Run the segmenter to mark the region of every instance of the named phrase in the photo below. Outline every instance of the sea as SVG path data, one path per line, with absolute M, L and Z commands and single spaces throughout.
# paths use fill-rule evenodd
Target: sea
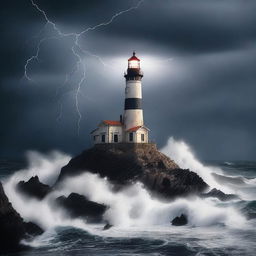
M 42 182 L 51 185 L 55 183 L 61 169 L 72 157 L 60 151 L 54 151 L 44 154 L 34 151 L 27 152 L 25 161 L 5 158 L 0 158 L 0 179 L 7 195 L 13 206 L 26 221 L 32 221 L 42 227 L 45 231 L 41 236 L 22 242 L 30 247 L 28 250 L 4 255 L 27 256 L 44 255 L 48 256 L 105 255 L 132 255 L 136 256 L 147 255 L 157 256 L 168 255 L 188 256 L 192 255 L 199 256 L 249 255 L 256 256 L 256 161 L 199 161 L 189 146 L 184 142 L 170 138 L 161 151 L 173 159 L 183 168 L 188 168 L 197 173 L 208 183 L 210 187 L 219 189 L 226 193 L 237 194 L 238 198 L 227 202 L 223 202 L 215 198 L 207 198 L 203 199 L 196 196 L 181 198 L 171 201 L 152 197 L 142 184 L 138 183 L 116 192 L 107 178 L 102 178 L 97 175 L 86 172 L 81 175 L 65 180 L 59 188 L 41 201 L 25 197 L 17 192 L 15 188 L 17 183 L 22 180 L 28 180 L 31 176 L 38 175 Z M 81 219 L 72 219 L 64 212 L 54 206 L 54 199 L 61 195 L 67 196 L 72 192 L 82 194 L 91 200 L 99 203 L 103 203 L 109 206 L 104 216 L 104 221 L 110 223 L 114 226 L 108 230 L 103 230 L 105 223 L 97 224 L 89 224 Z M 171 220 L 182 213 L 188 215 L 188 224 L 184 226 L 171 226 Z

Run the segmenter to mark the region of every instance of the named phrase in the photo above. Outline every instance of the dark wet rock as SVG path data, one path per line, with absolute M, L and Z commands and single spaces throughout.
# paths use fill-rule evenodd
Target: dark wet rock
M 178 168 L 176 169 L 168 170 L 164 170 L 146 171 L 140 180 L 151 192 L 155 192 L 169 198 L 173 198 L 177 197 L 184 196 L 191 194 L 197 194 L 203 191 L 207 188 L 207 184 L 195 173 L 191 171 L 183 169 Z
M 61 170 L 57 183 L 63 180 L 64 178 L 80 174 L 87 171 L 98 174 L 102 177 L 106 177 L 117 187 L 122 188 L 124 185 L 131 184 L 138 181 L 143 183 L 147 189 L 148 189 L 153 193 L 164 196 L 168 198 L 174 198 L 178 196 L 185 196 L 189 194 L 197 194 L 204 191 L 209 186 L 195 173 L 188 170 L 180 169 L 178 165 L 168 157 L 162 153 L 158 151 L 155 144 L 139 144 L 122 143 L 118 144 L 99 144 L 83 152 L 78 156 L 74 158 L 65 166 Z
M 114 226 L 108 223 L 103 227 L 103 230 L 108 230 Z
M 25 229 L 23 221 L 20 215 L 15 211 L 4 192 L 2 185 L 1 183 L 0 185 L 0 251 L 11 250 L 16 250 L 20 247 L 19 243 L 22 238 L 24 238 L 25 233 Z
M 182 226 L 187 224 L 188 223 L 187 216 L 185 214 L 181 214 L 178 218 L 178 216 L 174 218 L 171 222 L 172 225 L 177 226 Z
M 107 208 L 105 205 L 96 203 L 97 202 L 90 201 L 84 196 L 80 195 L 76 193 L 71 193 L 68 197 L 62 196 L 57 198 L 56 201 L 57 205 L 58 205 L 64 208 L 72 218 L 82 218 L 86 219 L 87 222 L 100 222 L 102 221 L 102 217 Z
M 34 236 L 32 237 L 40 235 L 43 233 L 43 229 L 38 226 L 32 222 L 26 222 L 24 223 L 26 231 L 29 236 Z
M 40 200 L 42 200 L 47 194 L 51 192 L 51 190 L 50 186 L 47 185 L 40 182 L 38 176 L 33 176 L 35 177 L 31 177 L 27 182 L 23 181 L 20 181 L 17 185 L 17 189 L 21 192 L 28 196 L 36 198 Z
M 217 198 L 222 201 L 227 201 L 237 199 L 239 199 L 237 195 L 233 194 L 226 194 L 223 192 L 215 188 L 213 189 L 207 193 L 202 193 L 200 196 L 203 198 L 207 198 L 212 197 Z
M 42 234 L 43 230 L 39 227 L 31 222 L 27 223 L 23 221 L 22 217 L 18 214 L 12 206 L 3 190 L 2 184 L 0 182 L 0 252 L 16 251 L 26 248 L 19 244 L 21 240 L 32 236 Z

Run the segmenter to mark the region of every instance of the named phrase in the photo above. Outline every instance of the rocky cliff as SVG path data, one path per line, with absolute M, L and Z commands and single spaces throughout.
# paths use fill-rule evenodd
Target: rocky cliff
M 102 220 L 103 215 L 107 208 L 105 205 L 101 204 L 88 200 L 85 196 L 75 193 L 71 193 L 68 197 L 62 196 L 58 197 L 55 201 L 56 201 L 57 205 L 65 209 L 70 217 L 73 218 L 80 218 L 85 219 L 87 223 L 94 223 L 101 222 Z
M 12 206 L 7 197 L 3 189 L 1 182 L 0 183 L 0 253 L 7 251 L 13 251 L 21 249 L 20 241 L 25 238 L 32 236 L 41 234 L 44 231 L 39 227 L 31 222 L 25 223 L 21 217 L 15 210 Z
M 162 195 L 169 198 L 174 198 L 177 196 L 186 196 L 184 195 L 199 193 L 205 190 L 208 186 L 197 174 L 188 170 L 181 169 L 177 164 L 164 154 L 158 151 L 156 145 L 151 143 L 143 144 L 135 144 L 123 143 L 121 144 L 99 144 L 83 152 L 78 156 L 74 158 L 65 166 L 62 169 L 57 183 L 69 176 L 77 175 L 87 171 L 98 174 L 102 177 L 107 177 L 111 182 L 120 186 L 133 183 L 138 181 L 143 183 L 146 188 L 153 193 L 156 194 Z
M 19 191 L 20 192 L 28 196 L 31 196 L 39 200 L 42 200 L 47 194 L 51 192 L 51 190 L 50 186 L 47 185 L 40 182 L 38 176 L 33 176 L 35 177 L 31 177 L 27 182 L 25 181 L 21 181 L 17 184 L 17 188 Z

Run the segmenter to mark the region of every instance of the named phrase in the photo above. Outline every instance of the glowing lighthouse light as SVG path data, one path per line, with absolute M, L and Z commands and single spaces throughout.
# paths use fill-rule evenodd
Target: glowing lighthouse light
M 128 59 L 128 68 L 132 68 L 136 69 L 140 68 L 140 59 L 139 59 L 135 56 L 135 52 L 133 52 L 133 56 L 132 57 Z

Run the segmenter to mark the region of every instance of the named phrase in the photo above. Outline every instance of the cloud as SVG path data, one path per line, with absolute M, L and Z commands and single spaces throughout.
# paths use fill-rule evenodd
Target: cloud
M 23 74 L 23 66 L 27 57 L 35 53 L 37 38 L 32 38 L 43 26 L 43 19 L 28 3 L 24 4 L 18 1 L 15 10 L 10 6 L 6 6 L 12 15 L 5 14 L 4 33 L 1 49 L 3 58 L 1 63 L 0 106 L 3 112 L 0 133 L 2 147 L 0 155 L 19 155 L 27 149 L 36 149 L 44 151 L 57 148 L 70 153 L 76 153 L 91 145 L 89 133 L 101 119 L 117 119 L 123 110 L 123 97 L 125 82 L 123 76 L 127 59 L 134 49 L 138 52 L 145 75 L 143 79 L 143 98 L 145 122 L 151 128 L 151 137 L 162 146 L 170 135 L 187 141 L 202 159 L 255 159 L 255 122 L 253 118 L 256 108 L 254 101 L 256 76 L 255 64 L 256 50 L 254 45 L 256 32 L 255 25 L 255 12 L 256 4 L 252 1 L 214 1 L 204 0 L 184 1 L 158 1 L 148 0 L 137 10 L 119 17 L 111 25 L 92 32 L 81 38 L 80 43 L 84 49 L 100 56 L 106 65 L 91 55 L 84 54 L 83 59 L 86 66 L 86 79 L 79 96 L 79 104 L 82 115 L 81 132 L 77 137 L 77 115 L 74 99 L 80 72 L 73 72 L 67 83 L 63 85 L 67 74 L 74 66 L 75 60 L 70 50 L 70 40 L 50 40 L 43 45 L 39 61 L 28 69 L 35 83 L 20 79 Z M 58 1 L 38 1 L 60 27 L 66 31 L 80 31 L 80 29 L 106 20 L 114 13 L 133 5 L 134 1 L 110 1 L 106 2 L 98 1 L 85 2 L 76 0 L 70 7 L 70 1 L 63 1 L 60 8 Z M 48 27 L 47 34 L 53 33 Z

